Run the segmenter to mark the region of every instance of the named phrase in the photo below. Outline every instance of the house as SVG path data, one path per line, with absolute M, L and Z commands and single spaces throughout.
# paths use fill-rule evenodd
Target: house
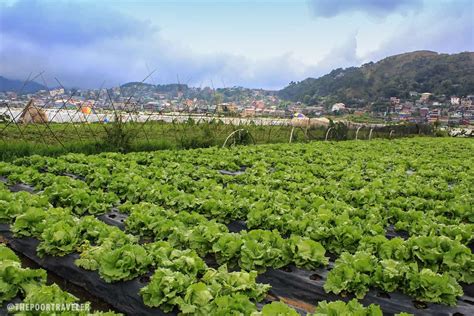
M 396 105 L 400 104 L 400 99 L 396 97 L 390 97 L 390 102 L 392 105 Z
M 408 120 L 411 116 L 411 112 L 407 111 L 401 111 L 399 114 L 399 119 L 402 120 Z
M 401 111 L 407 112 L 411 112 L 414 107 L 414 104 L 411 102 L 405 102 L 402 106 L 400 110 Z
M 281 110 L 279 110 L 267 108 L 263 110 L 263 114 L 267 116 L 278 117 L 283 117 L 285 115 L 285 111 Z
M 194 103 L 193 100 L 189 99 L 185 99 L 187 100 L 183 100 L 185 101 L 183 102 L 185 106 L 189 108 L 190 107 L 192 107 Z
M 218 105 L 217 106 L 217 112 L 226 112 L 233 113 L 237 111 L 237 105 L 233 103 L 222 103 Z
M 420 116 L 424 118 L 426 118 L 429 114 L 429 108 L 425 107 L 421 107 L 419 111 L 420 111 Z
M 404 106 L 403 104 L 398 104 L 394 106 L 393 110 L 395 113 L 399 113 L 401 110 L 402 112 L 402 110 Z
M 431 96 L 433 94 L 426 92 L 424 93 L 422 93 L 420 99 L 421 102 L 427 102 Z
M 268 101 L 274 104 L 277 104 L 279 102 L 278 98 L 277 98 L 274 96 L 269 96 L 268 99 Z
M 274 110 L 273 111 L 272 116 L 279 117 L 285 117 L 285 113 L 286 114 L 284 110 L 280 110 L 276 109 Z
M 256 113 L 255 108 L 246 108 L 242 111 L 241 116 L 246 117 L 251 117 L 255 116 Z
M 308 115 L 321 116 L 324 111 L 324 108 L 320 106 L 310 106 L 312 107 L 307 107 L 303 108 L 301 112 L 306 115 Z
M 441 116 L 441 110 L 439 109 L 433 109 L 429 111 L 428 118 L 428 122 L 433 123 L 439 120 Z
M 448 120 L 448 125 L 452 126 L 454 125 L 458 125 L 460 124 L 462 119 L 463 119 L 463 114 L 458 112 L 454 113 L 450 113 Z
M 451 96 L 451 105 L 459 105 L 460 103 L 460 98 L 456 96 Z
M 252 106 L 256 109 L 264 109 L 265 107 L 264 101 L 260 100 L 256 100 L 252 102 Z
M 461 106 L 468 107 L 469 107 L 473 104 L 473 100 L 472 100 L 469 98 L 464 98 L 459 102 L 461 102 Z
M 474 124 L 474 109 L 469 109 L 471 110 L 466 110 L 464 113 L 464 117 L 465 121 L 469 123 Z
M 7 99 L 13 100 L 17 98 L 17 94 L 16 92 L 8 91 L 4 94 L 6 94 Z
M 344 103 L 337 103 L 333 105 L 331 109 L 332 112 L 341 112 L 345 110 L 346 108 Z
M 62 88 L 58 89 L 56 89 L 50 90 L 50 96 L 54 97 L 60 95 L 64 94 L 64 89 Z
M 158 110 L 158 112 L 161 108 L 161 103 L 154 101 L 156 102 L 149 102 L 143 105 L 143 110 L 155 111 Z
M 228 103 L 226 107 L 228 112 L 235 113 L 236 111 L 237 113 L 238 107 L 235 103 Z

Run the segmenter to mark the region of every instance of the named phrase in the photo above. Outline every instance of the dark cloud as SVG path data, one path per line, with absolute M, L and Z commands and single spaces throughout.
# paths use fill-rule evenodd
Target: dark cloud
M 30 72 L 37 73 L 44 70 L 48 84 L 55 85 L 54 77 L 59 78 L 64 85 L 71 87 L 91 88 L 98 87 L 105 80 L 108 87 L 131 81 L 141 81 L 147 74 L 150 69 L 158 69 L 153 80 L 158 83 L 176 82 L 177 74 L 184 78 L 192 77 L 190 84 L 198 84 L 212 80 L 217 87 L 224 81 L 229 85 L 237 85 L 270 88 L 279 88 L 287 84 L 292 78 L 306 75 L 301 64 L 289 55 L 283 55 L 262 61 L 232 54 L 215 53 L 211 54 L 198 54 L 189 47 L 165 40 L 160 36 L 160 32 L 149 25 L 107 7 L 100 7 L 91 3 L 63 1 L 31 1 L 21 0 L 10 6 L 0 5 L 1 26 L 0 31 L 0 61 L 1 75 L 15 79 L 26 78 Z
M 64 85 L 86 88 L 98 88 L 105 79 L 108 87 L 131 81 L 141 81 L 151 69 L 158 69 L 152 80 L 156 83 L 176 82 L 177 73 L 184 82 L 190 77 L 190 84 L 199 86 L 203 81 L 206 86 L 213 80 L 215 86 L 221 86 L 223 81 L 229 86 L 235 85 L 276 89 L 287 85 L 289 81 L 322 75 L 335 68 L 359 65 L 367 60 L 376 60 L 392 54 L 419 49 L 429 49 L 444 52 L 456 52 L 469 49 L 474 51 L 472 9 L 472 0 L 459 1 L 456 6 L 447 5 L 434 14 L 423 14 L 404 23 L 395 34 L 383 34 L 387 41 L 365 56 L 358 56 L 357 31 L 349 32 L 317 65 L 307 65 L 289 53 L 281 52 L 276 57 L 259 60 L 240 55 L 219 53 L 197 54 L 191 47 L 165 40 L 157 29 L 146 22 L 139 21 L 120 12 L 91 2 L 67 1 L 31 1 L 21 0 L 12 5 L 0 4 L 0 75 L 15 79 L 25 79 L 30 72 L 37 73 L 44 70 L 50 85 L 55 85 L 54 77 L 58 77 Z M 391 4 L 385 4 L 392 1 L 345 1 L 353 11 L 358 2 L 358 9 L 368 6 L 379 14 L 407 6 L 406 1 L 395 1 Z M 340 13 L 348 9 L 333 3 L 334 12 Z M 330 6 L 326 3 L 326 11 Z
M 9 5 L 0 5 L 0 25 L 2 33 L 7 33 L 26 40 L 37 43 L 44 43 L 50 45 L 61 44 L 80 45 L 108 39 L 118 39 L 128 37 L 146 36 L 155 31 L 149 23 L 138 20 L 117 12 L 110 7 L 101 6 L 100 1 L 85 3 L 61 0 L 55 1 L 21 0 Z
M 333 17 L 343 13 L 362 12 L 372 15 L 379 16 L 385 16 L 397 12 L 405 12 L 418 9 L 422 6 L 422 0 L 337 0 L 339 1 L 331 0 L 310 0 L 310 6 L 316 16 L 325 17 Z
M 30 72 L 37 73 L 45 69 L 45 76 L 50 85 L 55 85 L 54 77 L 58 77 L 62 83 L 70 87 L 98 88 L 105 79 L 107 87 L 115 86 L 129 81 L 141 81 L 152 68 L 157 70 L 153 77 L 154 83 L 168 83 L 175 82 L 178 74 L 183 82 L 191 78 L 190 84 L 199 86 L 203 82 L 208 86 L 213 79 L 215 87 L 222 86 L 222 80 L 229 86 L 236 85 L 276 89 L 284 86 L 294 78 L 302 78 L 310 75 L 306 68 L 289 55 L 284 55 L 262 61 L 231 54 L 198 54 L 191 51 L 186 47 L 181 47 L 157 37 L 151 42 L 131 39 L 106 41 L 73 49 L 60 45 L 48 48 L 40 44 L 20 41 L 12 37 L 4 37 L 0 47 L 2 76 L 17 79 L 25 79 Z

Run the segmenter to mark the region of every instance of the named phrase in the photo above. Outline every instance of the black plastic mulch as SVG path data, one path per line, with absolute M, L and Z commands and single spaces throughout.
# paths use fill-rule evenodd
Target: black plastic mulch
M 74 260 L 79 256 L 75 254 L 62 257 L 46 257 L 42 259 L 36 256 L 36 247 L 39 242 L 31 238 L 14 238 L 9 231 L 8 225 L 0 224 L 0 233 L 9 240 L 9 245 L 15 250 L 22 253 L 46 269 L 55 273 L 73 283 L 84 288 L 92 294 L 104 300 L 119 311 L 132 315 L 176 315 L 176 312 L 172 314 L 166 314 L 156 308 L 151 309 L 144 305 L 142 299 L 138 294 L 140 288 L 146 285 L 148 278 L 144 277 L 129 281 L 109 284 L 99 278 L 96 272 L 84 270 L 74 265 Z M 355 297 L 351 293 L 345 296 L 326 293 L 323 288 L 327 275 L 333 264 L 331 262 L 329 267 L 311 271 L 301 269 L 291 266 L 280 269 L 269 269 L 257 278 L 258 282 L 271 284 L 272 288 L 269 293 L 275 300 L 281 300 L 298 309 L 301 314 L 305 311 L 311 311 L 318 302 L 324 300 L 332 301 L 337 300 L 347 301 Z M 400 292 L 385 293 L 377 290 L 370 290 L 361 302 L 365 305 L 374 304 L 379 304 L 385 315 L 392 315 L 403 311 L 419 315 L 453 316 L 474 315 L 474 285 L 467 285 L 463 285 L 464 295 L 458 301 L 457 305 L 453 307 L 438 304 L 419 302 Z M 98 218 L 108 224 L 124 229 L 124 222 L 127 216 L 114 208 L 108 213 L 98 216 Z M 233 221 L 228 226 L 230 232 L 238 232 L 247 228 L 245 221 Z M 391 238 L 398 236 L 407 239 L 406 234 L 395 231 L 392 227 L 388 227 L 386 237 Z M 19 184 L 9 187 L 13 190 L 35 192 L 31 186 Z M 242 171 L 233 174 L 226 172 L 222 174 L 239 175 Z
M 39 240 L 32 238 L 15 238 L 10 231 L 9 225 L 4 224 L 0 224 L 0 233 L 8 242 L 8 246 L 32 260 L 45 269 L 50 271 L 76 285 L 85 289 L 91 294 L 105 301 L 118 311 L 130 315 L 175 315 L 178 313 L 164 313 L 160 309 L 147 307 L 139 295 L 139 290 L 147 284 L 149 280 L 145 275 L 132 280 L 114 283 L 107 283 L 99 277 L 98 272 L 85 270 L 76 266 L 73 262 L 80 256 L 77 254 L 72 254 L 61 257 L 46 256 L 42 259 L 36 255 L 36 250 Z

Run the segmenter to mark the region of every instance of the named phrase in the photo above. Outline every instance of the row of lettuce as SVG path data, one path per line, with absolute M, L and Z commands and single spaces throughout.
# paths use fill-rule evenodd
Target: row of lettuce
M 22 268 L 20 260 L 12 250 L 0 243 L 0 279 L 2 286 L 0 298 L 0 304 L 21 296 L 24 297 L 20 304 L 10 305 L 9 312 L 23 316 L 56 314 L 54 315 L 106 316 L 121 315 L 111 311 L 105 312 L 98 311 L 91 312 L 89 302 L 82 303 L 73 295 L 63 290 L 56 284 L 46 285 L 46 271 L 39 269 Z M 297 312 L 281 302 L 275 302 L 266 305 L 258 312 L 255 305 L 249 302 L 247 295 L 236 294 L 231 296 L 220 296 L 212 301 L 214 307 L 206 307 L 205 315 L 214 315 L 225 316 L 230 314 L 237 315 L 268 316 L 278 315 L 299 316 Z M 383 314 L 379 306 L 373 305 L 366 307 L 353 300 L 347 303 L 342 301 L 328 302 L 319 302 L 314 315 L 359 315 L 382 316 Z M 211 293 L 199 285 L 194 285 L 194 290 L 189 292 L 199 295 L 202 301 L 209 301 Z M 168 278 L 168 283 L 177 281 L 171 278 L 177 277 L 170 270 L 162 269 L 155 274 L 154 278 Z M 209 272 L 202 279 L 218 277 L 223 277 L 225 273 L 214 270 Z M 158 300 L 155 293 L 150 288 L 151 295 L 147 299 Z M 155 287 L 160 286 L 157 282 L 153 282 L 147 287 Z M 399 316 L 407 316 L 407 313 L 400 313 Z M 215 280 L 213 284 L 218 284 Z
M 256 310 L 255 303 L 262 300 L 269 289 L 268 285 L 256 283 L 257 271 L 243 271 L 228 272 L 226 265 L 221 265 L 218 270 L 209 268 L 193 249 L 176 249 L 172 243 L 165 241 L 155 241 L 142 245 L 138 243 L 138 237 L 128 234 L 113 226 L 108 225 L 92 216 L 76 217 L 68 208 L 54 208 L 40 195 L 31 195 L 25 192 L 11 193 L 3 187 L 2 198 L 7 207 L 16 205 L 15 214 L 10 213 L 10 218 L 2 220 L 12 221 L 11 230 L 18 237 L 34 237 L 40 240 L 37 250 L 38 255 L 63 256 L 70 253 L 79 252 L 81 257 L 75 261 L 78 266 L 88 270 L 97 270 L 101 278 L 106 282 L 113 282 L 130 280 L 147 273 L 151 269 L 155 270 L 149 283 L 141 289 L 140 293 L 145 304 L 151 307 L 159 307 L 166 312 L 171 311 L 176 305 L 183 314 L 225 314 L 224 308 L 239 310 L 240 306 L 245 307 L 246 315 L 251 305 Z M 186 219 L 189 224 L 201 215 L 189 213 L 187 218 L 183 215 L 183 223 Z M 212 229 L 214 222 L 206 224 Z
M 354 253 L 343 253 L 328 276 L 325 286 L 325 290 L 338 294 L 344 291 L 354 293 L 360 298 L 372 287 L 377 287 L 387 292 L 400 290 L 420 300 L 455 305 L 457 297 L 463 294 L 459 281 L 470 283 L 474 282 L 473 269 L 474 261 L 471 251 L 459 241 L 442 236 L 413 236 L 406 240 L 399 238 L 388 239 L 384 236 L 376 235 L 363 237 Z M 264 272 L 268 267 L 280 268 L 292 263 L 299 267 L 311 270 L 328 263 L 324 247 L 319 243 L 309 238 L 293 235 L 288 238 L 283 238 L 278 231 L 254 230 L 231 233 L 226 226 L 197 213 L 170 211 L 149 203 L 142 203 L 137 205 L 127 204 L 120 208 L 130 214 L 125 222 L 126 231 L 136 237 L 127 241 L 137 242 L 137 237 L 148 238 L 161 243 L 166 242 L 174 258 L 185 258 L 191 254 L 196 262 L 202 269 L 191 268 L 195 273 L 203 271 L 205 264 L 200 258 L 212 253 L 220 264 L 226 264 L 234 268 L 237 264 L 242 270 Z M 116 240 L 103 244 L 84 236 L 86 241 L 95 245 L 88 248 L 81 244 L 84 238 L 81 231 L 96 226 L 98 231 L 103 230 L 108 231 L 109 226 L 90 216 L 82 217 L 82 225 L 76 224 L 77 219 L 61 208 L 58 217 L 52 217 L 52 211 L 32 206 L 22 214 L 14 214 L 21 209 L 13 209 L 9 216 L 18 215 L 12 227 L 13 231 L 20 236 L 42 237 L 43 241 L 38 248 L 40 254 L 64 255 L 79 248 L 83 250 L 79 264 L 83 268 L 98 270 L 107 282 L 125 279 L 130 275 L 120 275 L 115 279 L 107 275 L 98 263 L 102 253 L 108 253 L 107 260 L 116 260 L 123 255 L 123 249 L 113 252 L 114 247 L 123 243 Z M 27 193 L 11 194 L 4 189 L 5 195 L 10 194 L 16 201 L 4 198 L 8 205 L 15 206 L 29 204 L 35 206 L 51 207 L 43 195 L 36 195 L 34 199 Z M 145 272 L 151 264 L 150 260 L 136 266 L 137 271 Z M 144 252 L 143 247 L 138 245 L 134 250 Z M 54 220 L 51 225 L 44 219 L 49 218 Z M 60 240 L 54 240 L 54 236 L 61 236 Z M 168 261 L 155 257 L 155 260 Z M 164 249 L 157 252 L 162 255 Z M 349 274 L 357 277 L 348 278 Z
M 17 160 L 14 165 L 2 164 L 0 174 L 8 176 L 10 181 L 34 184 L 39 191 L 45 189 L 55 205 L 73 207 L 78 214 L 85 213 L 93 214 L 105 212 L 114 204 L 150 202 L 171 210 L 197 212 L 224 223 L 237 219 L 245 220 L 250 228 L 278 229 L 282 234 L 307 235 L 320 242 L 329 250 L 336 253 L 356 248 L 362 235 L 383 234 L 387 226 L 392 225 L 397 229 L 407 231 L 411 234 L 447 236 L 467 244 L 472 240 L 474 233 L 474 198 L 472 160 L 473 143 L 439 141 L 441 144 L 429 144 L 434 141 L 417 139 L 399 143 L 374 142 L 372 148 L 365 144 L 348 142 L 327 147 L 303 145 L 285 146 L 247 147 L 234 151 L 229 150 L 218 151 L 214 149 L 174 152 L 119 154 L 106 154 L 91 156 L 73 154 L 58 158 L 34 157 Z M 245 172 L 235 177 L 219 174 L 218 168 L 236 168 L 237 163 L 247 165 Z M 56 176 L 64 173 L 80 175 L 84 181 Z M 343 231 L 338 226 L 347 227 Z
M 97 311 L 93 313 L 90 309 L 90 303 L 87 302 L 79 306 L 79 299 L 69 293 L 64 291 L 56 284 L 47 285 L 47 275 L 45 270 L 39 269 L 23 268 L 20 260 L 16 254 L 9 248 L 0 243 L 0 282 L 1 286 L 0 295 L 0 304 L 9 301 L 11 302 L 9 312 L 19 315 L 37 315 L 41 313 L 46 315 L 55 311 L 59 314 L 87 316 L 106 316 L 121 315 L 111 311 L 107 312 Z M 13 303 L 15 298 L 19 297 L 20 295 L 24 297 L 21 303 Z M 33 306 L 44 306 L 43 308 L 36 308 Z M 47 310 L 44 305 L 48 304 Z M 56 309 L 57 304 L 61 307 Z
M 388 292 L 400 290 L 420 300 L 454 305 L 463 292 L 458 282 L 473 283 L 474 266 L 472 253 L 467 246 L 474 236 L 474 171 L 473 143 L 466 140 L 413 139 L 393 142 L 379 141 L 370 143 L 350 142 L 331 144 L 247 147 L 229 150 L 207 149 L 171 152 L 120 154 L 113 153 L 90 156 L 72 154 L 57 158 L 33 157 L 17 160 L 12 164 L 0 163 L 0 175 L 7 177 L 11 183 L 27 183 L 35 186 L 41 199 L 55 207 L 69 208 L 75 215 L 100 214 L 119 204 L 122 212 L 130 213 L 125 225 L 128 233 L 158 241 L 166 240 L 171 246 L 180 250 L 192 249 L 200 256 L 211 254 L 216 256 L 219 263 L 247 270 L 263 271 L 269 267 L 281 267 L 289 263 L 310 269 L 327 263 L 325 250 L 340 256 L 326 281 L 325 290 L 336 293 L 355 293 L 360 298 L 373 286 Z M 245 220 L 251 232 L 229 233 L 223 224 L 237 219 Z M 385 236 L 388 227 L 407 233 L 409 238 L 388 240 Z M 240 170 L 245 166 L 245 172 L 232 176 L 220 174 L 219 169 Z M 17 214 L 14 209 L 7 209 L 4 218 Z M 74 174 L 80 177 L 75 179 L 62 174 Z
M 239 271 L 229 272 L 225 263 L 217 269 L 209 268 L 193 249 L 177 250 L 169 241 L 156 241 L 140 245 L 137 237 L 126 233 L 116 227 L 108 225 L 91 216 L 75 217 L 69 209 L 54 208 L 39 195 L 33 195 L 24 192 L 10 193 L 4 186 L 0 191 L 2 201 L 18 206 L 15 215 L 3 220 L 12 222 L 11 228 L 16 237 L 35 237 L 41 241 L 36 250 L 39 256 L 51 255 L 60 256 L 75 252 L 80 252 L 80 258 L 75 261 L 76 265 L 87 270 L 96 270 L 105 282 L 113 282 L 130 280 L 147 273 L 152 268 L 154 272 L 149 281 L 140 291 L 144 303 L 151 307 L 158 307 L 167 313 L 178 307 L 182 315 L 228 315 L 232 313 L 236 315 L 299 315 L 294 309 L 280 302 L 271 302 L 258 311 L 255 302 L 262 301 L 271 286 L 256 282 L 257 271 Z M 4 284 L 8 284 L 8 289 L 0 294 L 0 304 L 19 295 L 24 297 L 24 304 L 63 304 L 78 303 L 77 298 L 63 291 L 56 285 L 45 285 L 46 275 L 45 271 L 22 268 L 16 255 L 5 246 L 0 246 L 0 281 Z M 341 301 L 331 302 L 319 302 L 315 315 L 330 315 L 343 312 L 365 315 L 383 315 L 380 307 L 373 305 L 365 307 L 354 300 L 347 304 Z M 199 214 L 188 214 L 187 221 L 195 219 L 204 220 Z M 69 311 L 61 314 L 86 315 L 84 311 L 76 312 Z M 104 313 L 98 312 L 90 315 L 113 315 L 113 312 Z M 298 245 L 301 239 L 291 239 L 294 245 Z M 39 314 L 32 311 L 24 315 L 34 315 Z
M 0 279 L 2 286 L 0 298 L 0 304 L 20 296 L 24 297 L 20 304 L 10 305 L 9 312 L 24 316 L 37 315 L 50 315 L 105 316 L 122 315 L 111 311 L 105 312 L 98 311 L 92 312 L 90 308 L 90 302 L 82 303 L 73 295 L 64 291 L 56 284 L 46 285 L 46 270 L 23 268 L 19 259 L 13 251 L 4 245 L 0 244 Z M 232 296 L 221 296 L 212 301 L 214 308 L 207 307 L 205 315 L 212 315 L 227 316 L 230 311 L 234 315 L 270 316 L 277 315 L 300 316 L 297 312 L 281 302 L 274 302 L 263 307 L 261 311 L 257 311 L 254 304 L 248 302 L 248 296 L 241 294 L 236 294 Z M 346 303 L 342 301 L 328 302 L 324 301 L 319 303 L 314 315 L 360 315 L 383 316 L 381 308 L 373 304 L 367 307 L 363 306 L 355 300 Z M 200 296 L 200 300 L 209 302 L 211 293 L 200 284 L 194 285 L 193 293 Z M 225 272 L 213 270 L 208 272 L 203 279 L 224 277 Z M 166 269 L 159 270 L 155 275 L 167 274 Z M 158 286 L 158 283 L 150 283 L 149 287 Z M 401 312 L 399 316 L 410 315 Z M 177 277 L 168 273 L 167 277 Z M 176 282 L 174 279 L 167 282 Z M 218 280 L 213 282 L 218 285 Z M 155 296 L 149 299 L 157 299 Z

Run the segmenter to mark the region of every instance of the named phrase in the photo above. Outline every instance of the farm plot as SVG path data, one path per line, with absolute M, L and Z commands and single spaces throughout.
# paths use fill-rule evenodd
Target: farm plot
M 0 189 L 0 208 L 1 232 L 10 247 L 35 261 L 41 266 L 84 288 L 121 312 L 129 314 L 240 315 L 357 314 L 379 315 L 405 312 L 430 315 L 474 314 L 474 260 L 472 243 L 474 228 L 474 143 L 467 139 L 439 139 L 415 138 L 389 141 L 322 143 L 237 147 L 229 149 L 216 148 L 129 154 L 107 153 L 92 156 L 70 154 L 56 158 L 34 156 L 0 164 L 0 175 L 4 183 Z M 27 290 L 19 290 L 15 295 L 22 299 Z

